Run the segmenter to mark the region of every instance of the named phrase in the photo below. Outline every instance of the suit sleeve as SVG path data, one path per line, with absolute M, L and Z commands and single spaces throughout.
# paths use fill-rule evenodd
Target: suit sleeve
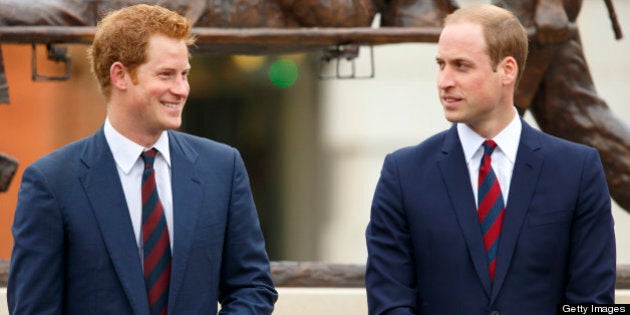
M 566 302 L 571 304 L 586 303 L 613 304 L 614 299 L 616 272 L 616 255 L 613 217 L 611 213 L 611 201 L 602 165 L 598 153 L 593 149 L 587 157 L 582 173 L 581 187 L 572 229 L 571 245 L 571 253 L 567 273 L 568 279 L 565 294 Z
M 260 226 L 250 187 L 248 175 L 239 153 L 235 151 L 233 181 L 222 265 L 219 298 L 221 305 L 220 314 L 248 315 L 271 314 L 278 296 L 271 278 L 269 261 L 266 252 L 264 239 Z
M 368 253 L 368 258 L 366 268 L 366 286 L 368 302 L 369 314 L 374 315 L 388 314 L 392 315 L 415 314 L 417 305 L 416 280 L 415 265 L 413 257 L 410 233 L 403 202 L 397 166 L 393 155 L 388 155 L 385 160 L 372 202 L 370 221 L 366 230 L 366 238 Z
M 10 266 L 7 293 L 7 297 L 10 314 L 26 315 L 31 314 L 62 314 L 64 283 L 64 238 L 63 225 L 58 204 L 44 176 L 35 167 L 31 166 L 25 170 L 18 196 L 18 201 L 12 229 L 14 239 L 14 243 Z

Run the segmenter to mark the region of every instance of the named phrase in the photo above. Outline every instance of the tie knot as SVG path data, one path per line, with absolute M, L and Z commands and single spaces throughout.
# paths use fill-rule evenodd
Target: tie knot
M 491 155 L 497 145 L 493 140 L 485 140 L 483 143 L 484 153 L 487 155 Z
M 154 148 L 151 149 L 146 151 L 144 151 L 141 155 L 141 156 L 145 164 L 145 168 L 149 168 L 153 167 L 155 157 L 158 151 Z

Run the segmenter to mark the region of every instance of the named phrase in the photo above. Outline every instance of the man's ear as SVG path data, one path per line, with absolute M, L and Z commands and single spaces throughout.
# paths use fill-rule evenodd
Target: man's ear
M 515 84 L 518 76 L 518 65 L 516 61 L 513 57 L 509 56 L 503 59 L 500 64 L 500 68 L 502 69 L 503 75 L 503 85 Z
M 112 87 L 121 90 L 125 91 L 128 83 L 127 77 L 129 74 L 126 68 L 122 63 L 117 61 L 112 64 L 110 68 L 110 78 Z

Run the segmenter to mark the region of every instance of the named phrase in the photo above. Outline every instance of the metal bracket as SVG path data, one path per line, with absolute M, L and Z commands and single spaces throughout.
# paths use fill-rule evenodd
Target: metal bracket
M 369 44 L 370 58 L 370 71 L 369 75 L 361 76 L 357 76 L 356 71 L 356 66 L 355 61 L 359 54 L 359 46 L 355 44 L 350 44 L 346 45 L 339 45 L 330 47 L 324 51 L 319 63 L 319 79 L 369 79 L 374 78 L 375 74 L 374 59 L 373 46 Z M 333 60 L 336 61 L 335 70 L 335 75 L 324 74 L 323 69 L 325 64 L 330 64 Z M 345 60 L 350 63 L 351 69 L 349 74 L 342 74 L 341 67 L 342 60 Z
M 36 44 L 32 44 L 32 81 L 63 81 L 68 80 L 71 76 L 71 60 L 67 53 L 67 47 L 62 47 L 56 46 L 49 42 L 46 46 L 48 54 L 48 60 L 54 61 L 55 63 L 62 62 L 65 64 L 65 74 L 60 76 L 48 76 L 39 74 L 37 68 L 37 59 Z
M 15 173 L 18 166 L 18 161 L 0 152 L 0 192 L 6 192 L 11 181 Z

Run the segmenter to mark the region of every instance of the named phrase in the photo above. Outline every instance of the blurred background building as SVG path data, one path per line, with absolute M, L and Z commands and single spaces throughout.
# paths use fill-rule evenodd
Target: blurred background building
M 437 45 L 433 43 L 382 45 L 374 48 L 375 79 L 320 80 L 317 75 L 334 73 L 334 64 L 320 68 L 320 52 L 262 56 L 219 56 L 195 55 L 192 60 L 191 93 L 184 115 L 183 131 L 228 143 L 240 150 L 247 166 L 271 260 L 321 261 L 363 264 L 367 257 L 363 232 L 368 222 L 371 200 L 385 155 L 398 148 L 416 144 L 435 133 L 449 127 L 437 98 L 435 57 Z M 11 97 L 11 105 L 0 105 L 0 151 L 18 160 L 20 165 L 8 192 L 0 194 L 0 259 L 9 259 L 12 245 L 11 226 L 22 172 L 27 165 L 55 149 L 92 133 L 100 127 L 105 117 L 104 103 L 86 63 L 86 45 L 68 45 L 72 59 L 72 79 L 64 82 L 31 82 L 31 46 L 2 44 L 2 48 Z M 587 59 L 597 90 L 618 117 L 630 125 L 630 106 L 626 103 L 630 96 L 630 38 L 630 1 L 615 1 L 617 15 L 627 37 L 618 42 L 614 38 L 604 3 L 600 0 L 585 0 L 578 22 Z M 619 264 L 630 264 L 630 214 L 614 203 Z M 63 73 L 63 66 L 46 60 L 44 48 L 38 49 L 39 71 L 45 74 Z M 356 62 L 357 76 L 370 73 L 369 49 L 363 47 Z M 459 0 L 461 6 L 489 1 Z M 526 114 L 526 121 L 537 126 L 530 114 Z M 349 64 L 342 63 L 341 72 L 349 71 Z

